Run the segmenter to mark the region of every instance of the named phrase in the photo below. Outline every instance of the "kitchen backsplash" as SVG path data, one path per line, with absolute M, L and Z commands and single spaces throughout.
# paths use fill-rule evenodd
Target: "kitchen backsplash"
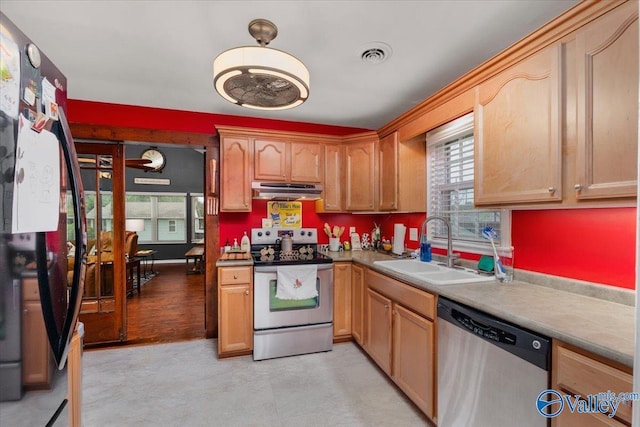
M 318 228 L 319 232 L 319 244 L 328 244 L 328 237 L 322 230 L 325 222 L 331 225 L 344 226 L 346 231 L 341 238 L 342 242 L 349 239 L 349 227 L 354 226 L 358 234 L 371 233 L 375 223 L 381 226 L 382 235 L 390 240 L 393 235 L 393 223 L 402 223 L 408 227 L 419 228 L 425 218 L 425 213 L 407 213 L 391 214 L 387 213 L 371 214 L 327 213 L 316 213 L 314 201 L 302 201 L 302 227 Z M 220 217 L 220 243 L 224 244 L 227 239 L 232 243 L 234 238 L 240 238 L 245 231 L 249 232 L 251 228 L 260 228 L 262 219 L 267 217 L 267 200 L 253 200 L 251 213 L 237 213 L 221 212 Z M 410 241 L 408 232 L 405 241 L 405 246 L 412 247 L 417 247 L 419 243 Z

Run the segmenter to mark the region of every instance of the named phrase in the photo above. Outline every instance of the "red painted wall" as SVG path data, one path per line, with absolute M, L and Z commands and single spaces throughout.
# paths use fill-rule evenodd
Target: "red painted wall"
M 326 134 L 337 136 L 348 135 L 365 131 L 366 129 L 296 122 L 198 112 L 193 112 L 155 108 L 115 104 L 69 99 L 68 104 L 69 122 L 88 124 L 139 128 L 202 133 L 216 135 L 215 125 L 237 126 L 264 129 Z
M 514 211 L 512 215 L 512 240 L 515 251 L 514 263 L 516 268 L 632 289 L 635 289 L 635 254 L 636 208 L 599 208 L 593 209 Z M 363 131 L 359 129 L 325 125 L 162 109 L 95 102 L 69 99 L 68 104 L 68 114 L 71 122 L 78 123 L 206 133 L 215 134 L 215 125 L 219 124 L 267 129 L 339 135 L 346 135 Z M 303 224 L 307 227 L 321 228 L 324 222 L 334 225 L 355 226 L 358 233 L 370 232 L 374 222 L 383 223 L 382 232 L 386 237 L 391 238 L 394 223 L 399 222 L 411 227 L 420 227 L 425 215 L 413 214 L 375 215 L 321 214 L 315 213 L 314 202 L 303 202 Z M 260 226 L 260 220 L 266 213 L 266 201 L 255 200 L 253 204 L 253 212 L 247 214 L 233 213 L 221 213 L 220 218 L 220 241 L 241 237 L 244 231 Z M 328 238 L 320 233 L 320 243 L 328 243 Z M 479 259 L 475 255 L 463 254 L 464 258 Z M 410 248 L 418 245 L 414 242 L 405 241 Z
M 321 231 L 326 221 L 333 229 L 334 225 L 345 227 L 345 232 L 341 238 L 342 241 L 349 240 L 348 234 L 350 225 L 356 227 L 356 231 L 360 236 L 364 233 L 371 233 L 375 223 L 381 226 L 382 236 L 391 239 L 395 223 L 402 223 L 409 227 L 419 228 L 425 217 L 424 214 L 350 214 L 344 213 L 338 214 L 316 213 L 314 201 L 302 201 L 302 219 L 303 227 L 319 229 L 319 243 L 328 245 L 328 236 Z M 250 228 L 261 228 L 261 218 L 267 218 L 267 200 L 253 200 L 251 213 L 232 213 L 224 212 L 220 213 L 220 241 L 223 245 L 227 239 L 232 244 L 234 238 L 240 239 L 245 231 L 250 235 Z M 405 247 L 417 248 L 418 242 L 409 242 L 409 235 L 407 230 L 405 241 Z
M 514 263 L 516 268 L 611 285 L 631 289 L 635 289 L 635 258 L 636 208 L 616 208 L 522 211 L 512 211 L 512 241 L 514 248 Z

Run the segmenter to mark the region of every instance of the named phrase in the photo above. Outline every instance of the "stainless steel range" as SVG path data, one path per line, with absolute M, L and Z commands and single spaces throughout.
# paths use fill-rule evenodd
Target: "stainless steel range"
M 251 250 L 254 263 L 254 360 L 259 360 L 332 350 L 333 332 L 333 270 L 332 259 L 317 252 L 318 240 L 318 229 L 310 228 L 286 229 L 276 228 L 252 229 L 251 236 L 252 245 Z

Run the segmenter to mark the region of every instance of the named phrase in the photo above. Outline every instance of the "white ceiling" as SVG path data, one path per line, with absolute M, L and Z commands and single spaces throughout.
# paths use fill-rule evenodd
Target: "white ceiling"
M 69 98 L 124 104 L 203 112 L 377 129 L 425 99 L 436 91 L 536 29 L 575 4 L 577 0 L 337 1 L 105 1 L 99 0 L 45 1 L 1 0 L 0 9 L 33 40 L 68 77 Z M 267 18 L 278 26 L 279 34 L 269 47 L 286 51 L 302 60 L 310 70 L 311 80 L 310 98 L 301 106 L 287 111 L 265 112 L 245 109 L 225 101 L 215 92 L 212 82 L 212 62 L 219 53 L 233 47 L 255 44 L 246 27 L 254 18 Z M 385 42 L 393 48 L 392 56 L 383 64 L 367 64 L 361 61 L 362 46 L 371 42 Z

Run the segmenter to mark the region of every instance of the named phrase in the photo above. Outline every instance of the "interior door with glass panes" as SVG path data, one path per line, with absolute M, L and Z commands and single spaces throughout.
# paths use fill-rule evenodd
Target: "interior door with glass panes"
M 87 266 L 84 293 L 79 318 L 85 325 L 85 333 L 84 342 L 88 344 L 122 341 L 126 340 L 126 263 L 124 245 L 124 159 L 122 146 L 110 144 L 75 143 L 85 191 L 85 201 L 87 225 Z

